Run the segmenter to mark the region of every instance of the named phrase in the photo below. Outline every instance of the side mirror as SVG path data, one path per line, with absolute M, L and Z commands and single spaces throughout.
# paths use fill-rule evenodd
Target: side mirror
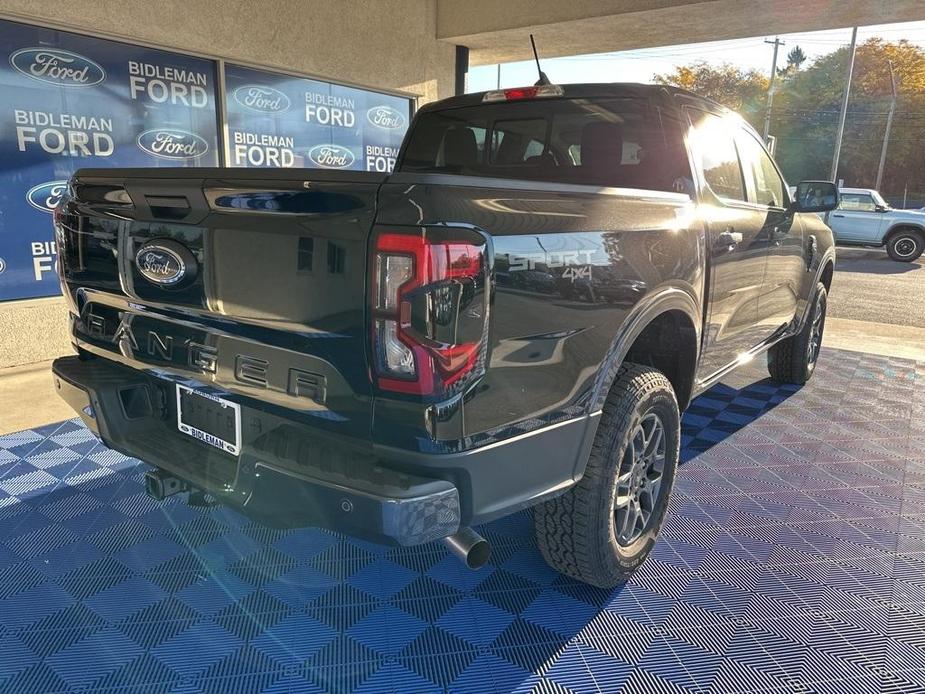
M 839 203 L 839 192 L 835 183 L 827 181 L 804 181 L 797 184 L 793 206 L 794 211 L 810 213 L 827 212 L 835 209 Z
M 888 208 L 882 205 L 876 205 L 875 207 L 875 211 L 879 213 L 886 213 Z

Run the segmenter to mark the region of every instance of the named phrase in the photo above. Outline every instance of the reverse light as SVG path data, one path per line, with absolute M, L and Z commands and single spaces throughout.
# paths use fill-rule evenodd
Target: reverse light
M 564 89 L 558 85 L 538 85 L 532 86 L 514 88 L 501 90 L 497 90 L 486 92 L 482 99 L 483 103 L 494 102 L 523 100 L 537 98 L 547 98 L 564 96 Z
M 446 395 L 461 387 L 479 373 L 480 357 L 487 347 L 488 304 L 486 240 L 473 231 L 429 228 L 412 233 L 382 232 L 376 236 L 371 263 L 371 301 L 373 366 L 377 385 L 384 390 L 421 395 Z

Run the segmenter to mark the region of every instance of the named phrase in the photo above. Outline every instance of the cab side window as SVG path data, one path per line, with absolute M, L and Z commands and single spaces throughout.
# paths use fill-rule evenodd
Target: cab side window
M 754 198 L 752 202 L 770 207 L 784 207 L 787 203 L 785 192 L 785 185 L 770 157 L 756 138 L 749 132 L 743 130 L 738 133 L 736 138 L 739 146 L 747 176 L 750 180 Z
M 704 112 L 689 110 L 692 122 L 691 143 L 705 182 L 718 198 L 733 201 L 746 201 L 746 196 L 744 182 L 739 157 L 730 127 L 724 118 Z
M 867 211 L 872 212 L 876 210 L 876 206 L 871 195 L 867 194 L 851 193 L 845 193 L 843 192 L 840 197 L 838 209 L 842 210 L 861 211 Z

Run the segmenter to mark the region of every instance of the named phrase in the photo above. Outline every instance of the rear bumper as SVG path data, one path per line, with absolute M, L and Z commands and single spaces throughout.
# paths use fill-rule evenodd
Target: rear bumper
M 462 453 L 430 454 L 378 447 L 321 433 L 301 420 L 269 414 L 247 398 L 238 398 L 242 413 L 243 446 L 237 458 L 178 432 L 172 381 L 100 358 L 85 360 L 75 356 L 56 359 L 53 368 L 58 393 L 108 446 L 164 470 L 212 494 L 256 520 L 276 527 L 321 526 L 379 542 L 415 545 L 452 535 L 461 527 L 488 521 L 534 504 L 567 489 L 581 475 L 596 425 L 595 416 L 571 420 Z

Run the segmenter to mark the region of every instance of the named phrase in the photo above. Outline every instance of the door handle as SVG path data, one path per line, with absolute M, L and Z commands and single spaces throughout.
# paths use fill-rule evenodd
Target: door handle
M 833 214 L 832 217 L 843 218 L 844 218 L 844 215 L 842 214 Z
M 716 245 L 722 247 L 728 247 L 730 251 L 743 241 L 743 236 L 741 232 L 736 232 L 731 228 L 726 228 L 717 238 Z

